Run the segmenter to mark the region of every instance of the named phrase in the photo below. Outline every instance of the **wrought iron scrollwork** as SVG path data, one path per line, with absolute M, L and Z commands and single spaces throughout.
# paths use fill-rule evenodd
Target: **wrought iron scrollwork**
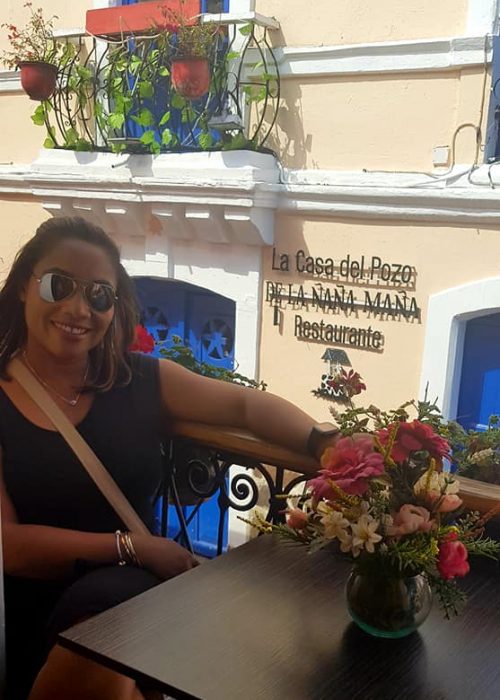
M 190 524 L 208 499 L 216 498 L 218 509 L 218 532 L 217 555 L 223 552 L 223 539 L 222 534 L 227 511 L 231 509 L 249 516 L 254 508 L 258 507 L 265 510 L 264 519 L 274 523 L 283 521 L 286 498 L 292 491 L 305 482 L 306 477 L 302 474 L 285 481 L 285 469 L 281 467 L 270 467 L 258 461 L 236 454 L 231 454 L 223 450 L 204 447 L 185 439 L 178 438 L 171 441 L 165 463 L 165 482 L 162 533 L 166 535 L 168 520 L 167 504 L 174 504 L 180 523 L 178 536 L 188 547 L 192 548 L 191 539 L 188 532 Z M 187 517 L 182 507 L 188 504 L 195 507 Z
M 45 125 L 47 132 L 46 146 L 76 150 L 151 153 L 244 148 L 263 149 L 276 120 L 280 94 L 280 83 L 278 65 L 268 37 L 268 29 L 252 22 L 244 25 L 238 23 L 217 25 L 209 58 L 211 78 L 209 92 L 200 99 L 190 100 L 177 93 L 170 79 L 175 42 L 170 35 L 160 34 L 141 37 L 131 35 L 105 41 L 94 37 L 82 36 L 75 43 L 69 40 L 58 69 L 58 83 L 54 95 L 36 109 L 34 123 Z

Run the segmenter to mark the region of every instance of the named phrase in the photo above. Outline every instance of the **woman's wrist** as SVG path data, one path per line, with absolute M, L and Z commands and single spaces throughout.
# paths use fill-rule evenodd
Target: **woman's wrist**
M 142 562 L 138 555 L 130 532 L 117 530 L 115 533 L 115 538 L 118 561 L 118 565 L 122 566 L 126 564 L 142 568 L 143 566 Z
M 333 445 L 340 433 L 340 429 L 330 423 L 320 423 L 313 425 L 307 441 L 306 448 L 307 453 L 319 461 L 325 449 L 331 445 Z

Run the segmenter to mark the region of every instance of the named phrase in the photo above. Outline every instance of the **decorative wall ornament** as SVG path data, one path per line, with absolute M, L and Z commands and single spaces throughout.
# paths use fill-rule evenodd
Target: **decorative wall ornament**
M 362 381 L 360 374 L 351 369 L 347 372 L 343 366 L 352 366 L 345 350 L 333 348 L 328 348 L 324 353 L 321 359 L 329 363 L 329 371 L 321 376 L 321 383 L 319 388 L 311 391 L 315 396 L 343 403 L 350 402 L 352 397 L 360 393 L 367 388 Z

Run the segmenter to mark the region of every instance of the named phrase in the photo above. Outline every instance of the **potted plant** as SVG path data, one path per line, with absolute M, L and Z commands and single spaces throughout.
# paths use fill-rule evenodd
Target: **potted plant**
M 31 99 L 42 101 L 48 99 L 53 93 L 55 89 L 58 70 L 56 62 L 62 48 L 53 37 L 53 23 L 57 16 L 53 16 L 46 20 L 43 15 L 42 7 L 34 10 L 31 2 L 27 2 L 23 5 L 31 14 L 25 27 L 20 29 L 14 24 L 4 23 L 0 26 L 8 31 L 8 37 L 11 48 L 2 53 L 2 61 L 10 69 L 19 68 L 21 72 L 21 85 Z
M 492 414 L 489 418 L 487 427 L 484 431 L 474 430 L 465 430 L 457 423 L 453 422 L 449 424 L 450 439 L 453 460 L 460 475 L 492 484 L 500 485 L 500 417 Z
M 199 99 L 209 91 L 211 78 L 210 69 L 210 58 L 216 48 L 217 38 L 220 33 L 220 26 L 209 23 L 192 23 L 193 17 L 189 18 L 185 12 L 176 13 L 169 9 L 164 9 L 165 18 L 177 26 L 176 32 L 171 35 L 171 48 L 172 52 L 171 69 L 171 81 L 174 88 L 180 95 L 189 100 Z

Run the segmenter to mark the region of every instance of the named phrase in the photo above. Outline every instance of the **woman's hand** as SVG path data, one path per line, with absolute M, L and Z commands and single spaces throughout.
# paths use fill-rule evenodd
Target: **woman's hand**
M 200 564 L 189 551 L 172 540 L 157 536 L 138 534 L 132 534 L 131 537 L 135 550 L 143 566 L 161 579 L 166 580 L 178 575 Z

